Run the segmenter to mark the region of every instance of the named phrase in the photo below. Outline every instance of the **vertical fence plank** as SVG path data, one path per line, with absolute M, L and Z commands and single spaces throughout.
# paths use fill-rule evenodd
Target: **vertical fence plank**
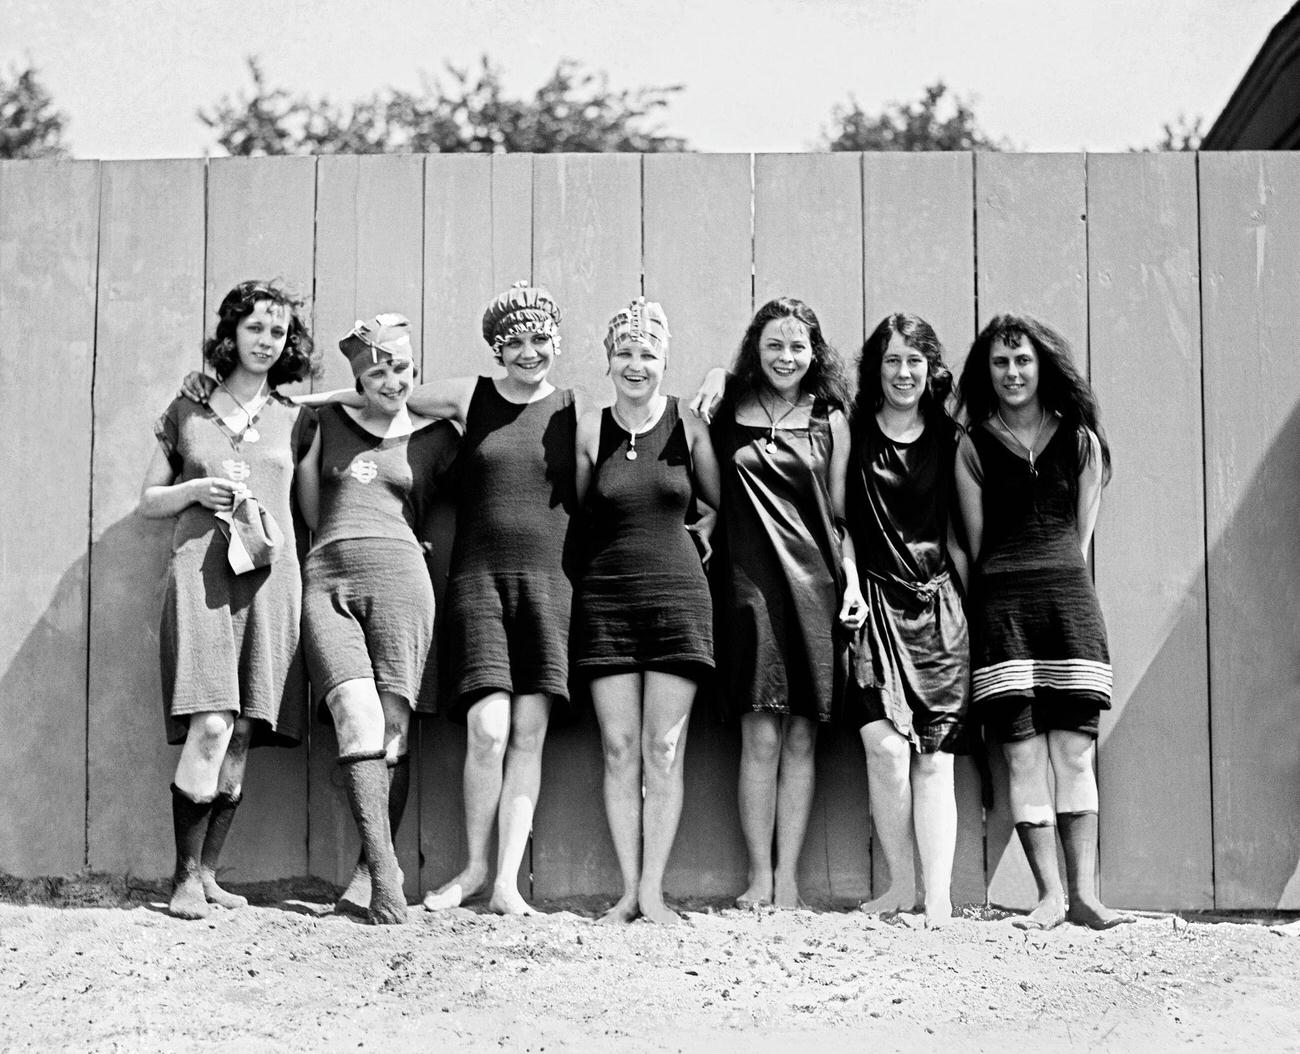
M 641 175 L 638 155 L 542 155 L 534 159 L 534 280 L 550 288 L 562 310 L 563 356 L 556 370 L 561 382 L 609 401 L 602 342 L 606 320 L 641 289 Z M 535 820 L 533 846 L 533 892 L 538 897 L 616 892 L 622 887 L 608 834 L 601 793 L 603 764 L 595 718 L 588 712 L 577 726 L 550 729 L 545 750 L 542 793 Z M 576 699 L 583 699 L 587 693 L 576 677 L 570 683 Z
M 1072 343 L 1081 369 L 1086 369 L 1087 339 L 1087 272 L 1085 166 L 1084 155 L 977 153 L 975 166 L 978 324 L 982 326 L 994 315 L 1006 311 L 1030 313 L 1051 324 Z M 999 745 L 989 741 L 989 757 L 994 779 L 994 803 L 986 818 L 986 863 L 989 902 L 1008 907 L 1031 907 L 1036 900 L 1035 887 L 1012 824 L 1008 806 L 1006 768 Z
M 207 328 L 215 328 L 217 307 L 234 284 L 245 279 L 278 279 L 300 296 L 311 294 L 314 258 L 315 158 L 296 157 L 263 159 L 225 158 L 211 161 L 208 168 L 205 288 Z M 223 869 L 234 882 L 307 874 L 307 744 L 298 750 L 257 750 L 250 759 L 245 786 L 245 801 L 223 862 Z M 288 390 L 306 389 L 305 383 Z
M 727 364 L 751 316 L 751 163 L 749 155 L 652 154 L 644 157 L 645 296 L 663 303 L 672 335 L 665 389 L 685 396 L 692 393 L 708 367 Z M 741 891 L 746 884 L 747 863 L 736 803 L 739 755 L 737 730 L 721 725 L 708 685 L 698 695 L 686 746 L 684 811 L 664 886 L 674 895 L 724 895 Z
M 496 369 L 481 335 L 481 314 L 491 298 L 515 280 L 530 276 L 532 240 L 532 158 L 527 155 L 429 155 L 425 171 L 425 374 L 431 378 L 492 372 Z M 420 832 L 421 888 L 434 889 L 458 873 L 466 855 L 462 779 L 466 730 L 440 717 L 421 720 Z M 431 536 L 433 550 L 430 560 L 437 600 L 442 603 L 455 514 L 447 503 L 437 510 Z M 524 880 L 530 870 L 524 861 Z
M 323 350 L 326 388 L 351 387 L 354 379 L 336 343 L 357 319 L 388 311 L 402 312 L 411 320 L 413 346 L 420 349 L 423 296 L 423 157 L 413 155 L 320 157 L 316 169 L 315 337 Z M 359 851 L 359 840 L 336 763 L 337 743 L 331 726 L 311 720 L 308 860 L 310 873 L 343 885 L 351 874 Z M 420 880 L 417 809 L 399 832 L 395 847 L 405 875 L 408 898 L 418 895 Z M 420 801 L 419 735 L 412 736 L 413 802 Z
M 1294 612 L 1300 607 L 1300 562 L 1296 555 L 1296 525 L 1300 517 L 1300 360 L 1295 353 L 1300 324 L 1300 154 L 1206 152 L 1200 155 L 1201 255 L 1204 365 L 1215 885 L 1216 908 L 1300 908 L 1300 826 L 1295 822 L 1300 783 L 1295 716 L 1300 705 Z
M 898 310 L 917 314 L 929 321 L 945 346 L 947 363 L 957 376 L 974 332 L 974 278 L 973 159 L 970 153 L 887 153 L 862 154 L 864 211 L 863 227 L 864 332 L 870 334 L 881 319 Z M 978 772 L 971 757 L 958 757 L 953 765 L 959 817 L 958 840 L 953 869 L 952 892 L 955 903 L 985 901 L 983 810 Z M 873 833 L 872 854 L 874 888 L 881 891 L 887 872 L 883 854 Z
M 1204 468 L 1202 459 L 1199 276 L 1195 156 L 1188 154 L 1132 154 L 1088 156 L 1089 302 L 1092 382 L 1100 403 L 1117 470 L 1103 500 L 1095 550 L 1096 583 L 1106 614 L 1115 679 L 1113 709 L 1103 715 L 1099 754 L 1102 893 L 1112 903 L 1144 908 L 1213 907 L 1204 534 Z M 1150 764 L 1161 757 L 1180 759 L 1176 765 Z
M 203 321 L 204 167 L 203 161 L 103 162 L 102 167 L 94 421 L 88 753 L 88 863 L 93 869 L 155 877 L 171 873 L 174 856 L 168 789 L 178 751 L 164 745 L 158 651 L 159 616 L 173 521 L 145 521 L 135 513 L 141 480 L 156 444 L 152 425 L 177 391 L 180 376 L 199 366 Z
M 0 603 L 5 629 L 0 646 L 0 707 L 11 717 L 0 745 L 0 812 L 0 871 L 24 877 L 75 872 L 83 866 L 85 847 L 86 652 L 89 620 L 87 541 L 90 506 L 91 414 L 100 169 L 96 162 L 4 162 L 0 164 L 0 327 L 8 346 L 0 359 L 0 417 L 7 422 L 4 456 L 0 460 Z M 59 398 L 46 397 L 56 361 Z
M 858 154 L 757 155 L 754 160 L 754 275 L 756 307 L 777 296 L 792 295 L 808 303 L 817 314 L 826 337 L 851 365 L 863 339 L 863 280 L 861 268 L 863 227 L 861 155 Z M 800 884 L 805 896 L 814 902 L 864 900 L 870 892 L 870 852 L 867 787 L 860 740 L 850 731 L 826 727 L 819 734 L 816 796 L 800 864 Z

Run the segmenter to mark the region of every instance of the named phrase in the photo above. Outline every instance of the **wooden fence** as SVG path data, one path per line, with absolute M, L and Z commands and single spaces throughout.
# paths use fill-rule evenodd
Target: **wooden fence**
M 485 372 L 492 366 L 477 323 L 489 296 L 521 276 L 549 285 L 566 312 L 559 380 L 608 399 L 600 341 L 604 319 L 639 291 L 664 303 L 675 334 L 668 388 L 687 394 L 709 365 L 729 360 L 754 306 L 779 293 L 813 304 L 833 341 L 852 357 L 879 316 L 901 308 L 928 317 L 958 363 L 981 321 L 1001 310 L 1027 310 L 1055 323 L 1073 342 L 1099 394 L 1117 465 L 1095 539 L 1095 571 L 1115 659 L 1115 708 L 1104 718 L 1100 749 L 1102 894 L 1115 905 L 1181 909 L 1300 907 L 1300 666 L 1294 616 L 1300 600 L 1300 154 L 986 154 L 415 156 L 0 164 L 0 420 L 5 423 L 0 494 L 0 871 L 26 876 L 93 870 L 162 877 L 172 864 L 168 785 L 176 753 L 161 742 L 156 626 L 171 523 L 147 523 L 133 513 L 157 415 L 199 358 L 198 344 L 224 291 L 242 277 L 281 276 L 310 293 L 331 387 L 351 379 L 332 343 L 356 318 L 391 309 L 411 316 L 428 376 Z M 355 834 L 333 763 L 333 735 L 314 725 L 309 749 L 257 751 L 227 858 L 231 882 L 309 874 L 340 881 L 355 858 Z M 618 881 L 600 799 L 601 760 L 593 721 L 551 735 L 530 859 L 534 896 L 614 892 Z M 687 803 L 668 881 L 671 893 L 725 894 L 744 887 L 744 856 L 736 812 L 737 737 L 697 707 L 686 758 Z M 861 748 L 843 733 L 819 745 L 818 796 L 801 868 L 810 900 L 866 898 L 882 865 L 871 840 Z M 398 844 L 412 895 L 450 876 L 463 854 L 460 778 L 464 733 L 437 718 L 417 725 L 417 792 Z M 971 765 L 957 767 L 961 819 L 955 881 L 957 900 L 1026 904 L 1032 887 L 1001 794 L 985 816 Z

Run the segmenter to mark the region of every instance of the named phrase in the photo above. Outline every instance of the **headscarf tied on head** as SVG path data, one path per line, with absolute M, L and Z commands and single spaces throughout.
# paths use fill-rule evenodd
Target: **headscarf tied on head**
M 378 314 L 369 321 L 356 321 L 351 331 L 339 340 L 339 349 L 348 359 L 355 379 L 373 365 L 395 359 L 413 359 L 409 319 L 397 313 Z
M 670 335 L 665 312 L 660 304 L 637 297 L 609 321 L 604 341 L 604 346 L 608 359 L 619 343 L 625 340 L 644 342 L 662 354 L 666 354 Z
M 483 314 L 482 331 L 484 339 L 498 355 L 507 340 L 522 333 L 540 333 L 550 337 L 557 346 L 559 342 L 558 326 L 561 319 L 560 310 L 546 288 L 532 286 L 522 280 L 513 284 L 510 289 L 494 299 Z

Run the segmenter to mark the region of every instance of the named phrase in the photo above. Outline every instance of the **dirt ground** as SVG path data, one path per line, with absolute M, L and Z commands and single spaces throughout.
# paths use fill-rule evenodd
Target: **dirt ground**
M 87 877 L 49 882 L 0 881 L 0 1050 L 402 1051 L 417 1050 L 775 1052 L 785 1050 L 1221 1050 L 1300 1050 L 1300 923 L 1291 918 L 1259 920 L 1149 915 L 1103 935 L 1070 926 L 1036 936 L 1016 930 L 1002 912 L 970 907 L 944 931 L 925 931 L 912 915 L 885 922 L 856 912 L 745 912 L 716 903 L 690 904 L 681 926 L 601 927 L 590 921 L 602 904 L 575 901 L 546 905 L 543 917 L 504 919 L 470 908 L 433 915 L 415 906 L 405 926 L 376 929 L 331 913 L 332 888 L 312 882 L 247 888 L 255 905 L 197 922 L 176 921 L 163 913 L 163 888 Z

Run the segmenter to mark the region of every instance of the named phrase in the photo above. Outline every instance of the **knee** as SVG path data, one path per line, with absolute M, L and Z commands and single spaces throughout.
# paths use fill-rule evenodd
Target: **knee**
M 638 745 L 634 734 L 603 734 L 603 749 L 605 765 L 608 770 L 622 772 L 633 768 L 636 760 Z
M 753 725 L 745 727 L 742 739 L 742 751 L 746 759 L 752 762 L 763 764 L 775 764 L 781 755 L 782 747 L 782 737 L 778 728 L 774 724 L 764 723 L 760 725 Z
M 232 720 L 229 714 L 222 712 L 209 712 L 191 716 L 189 724 L 188 736 L 204 753 L 212 753 L 225 746 L 231 734 Z
M 500 760 L 504 754 L 511 735 L 508 722 L 486 721 L 471 721 L 467 728 L 467 752 L 479 760 Z
M 680 747 L 679 737 L 675 735 L 666 735 L 653 736 L 647 735 L 642 740 L 641 749 L 646 765 L 646 775 L 664 779 L 673 772 L 678 762 Z
M 906 764 L 911 756 L 911 747 L 908 741 L 896 733 L 890 733 L 882 736 L 874 737 L 867 742 L 868 760 L 894 767 Z
M 516 722 L 511 729 L 508 742 L 510 750 L 515 753 L 539 754 L 545 741 L 546 727 L 545 721 L 539 724 L 533 723 L 522 723 Z
M 1051 762 L 1054 773 L 1061 779 L 1074 780 L 1091 777 L 1093 771 L 1091 742 L 1086 744 L 1052 745 L 1051 754 Z
M 1004 744 L 1004 755 L 1008 766 L 1009 774 L 1012 780 L 1032 779 L 1046 776 L 1047 764 L 1047 755 L 1040 738 Z
M 816 741 L 816 726 L 812 721 L 791 719 L 782 739 L 781 750 L 783 760 L 798 762 L 806 762 L 812 759 Z

